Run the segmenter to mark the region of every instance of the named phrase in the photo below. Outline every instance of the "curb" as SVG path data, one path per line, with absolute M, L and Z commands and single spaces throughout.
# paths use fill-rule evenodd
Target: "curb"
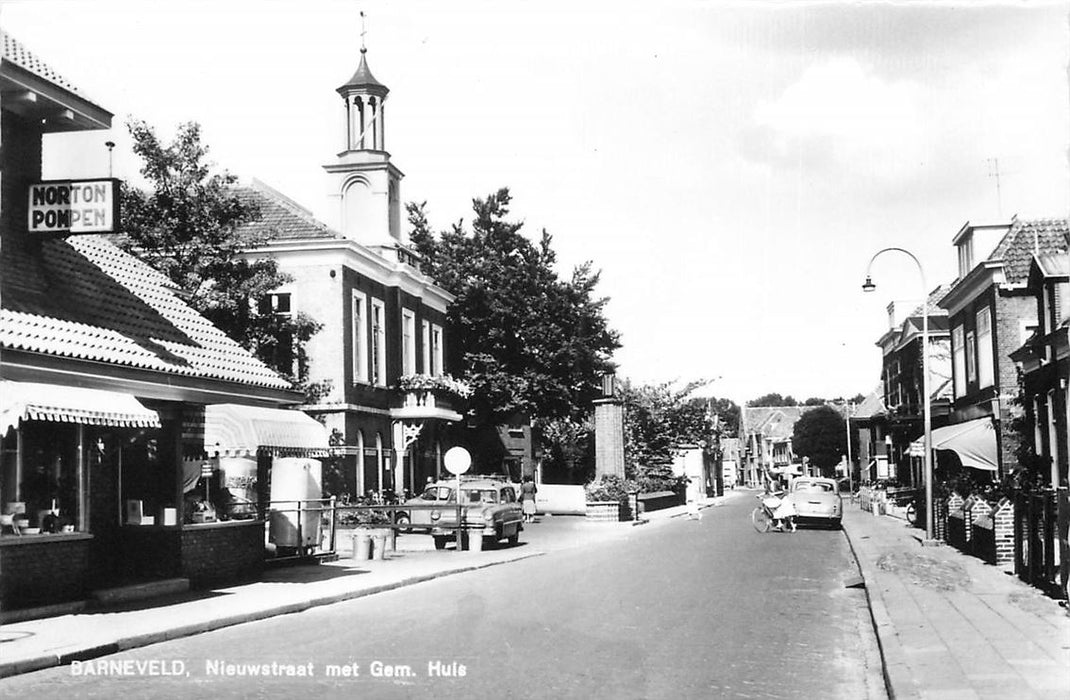
M 853 557 L 863 581 L 867 604 L 882 663 L 882 675 L 889 700 L 918 697 L 911 675 L 905 664 L 895 631 L 882 596 L 878 588 L 874 588 L 875 577 L 869 564 L 860 557 L 849 527 L 843 526 L 841 521 L 841 529 L 845 535 Z M 897 692 L 897 688 L 901 690 L 908 692 Z
M 68 664 L 74 661 L 84 661 L 161 642 L 187 637 L 236 625 L 304 611 L 309 609 L 360 598 L 436 579 L 545 555 L 546 551 L 535 551 L 510 558 L 419 575 L 362 589 L 341 592 L 311 599 L 185 625 L 181 625 L 151 632 L 134 635 L 103 643 L 97 639 L 81 648 L 65 648 L 56 652 L 10 662 L 0 662 L 0 678 L 4 678 Z

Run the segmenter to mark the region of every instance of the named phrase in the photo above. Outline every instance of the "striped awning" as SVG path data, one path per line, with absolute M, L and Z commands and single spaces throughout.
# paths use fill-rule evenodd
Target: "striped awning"
M 28 382 L 0 381 L 0 435 L 6 434 L 8 430 L 19 425 L 21 421 L 28 420 L 120 427 L 143 427 L 160 428 L 160 421 L 157 412 L 144 407 L 135 397 L 127 394 L 103 390 Z
M 205 412 L 205 450 L 211 456 L 253 456 L 261 452 L 277 456 L 302 456 L 307 457 L 326 456 L 329 452 L 328 432 L 324 426 L 300 410 L 287 410 L 230 404 L 207 405 Z

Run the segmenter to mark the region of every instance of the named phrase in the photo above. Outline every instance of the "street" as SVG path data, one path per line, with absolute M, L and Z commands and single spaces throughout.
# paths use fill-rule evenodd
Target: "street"
M 858 573 L 841 531 L 801 529 L 798 533 L 755 533 L 747 518 L 755 499 L 739 492 L 695 521 L 682 517 L 633 528 L 621 537 L 475 572 L 461 574 L 368 597 L 5 680 L 5 695 L 24 697 L 231 697 L 298 697 L 304 694 L 370 697 L 613 697 L 636 698 L 701 697 L 883 697 L 879 658 L 862 590 L 844 587 Z M 563 521 L 559 517 L 532 526 L 534 539 Z

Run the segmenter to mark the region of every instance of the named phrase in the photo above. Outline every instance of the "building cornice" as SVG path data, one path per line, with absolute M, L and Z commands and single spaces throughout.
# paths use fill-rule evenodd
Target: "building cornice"
M 979 264 L 965 277 L 953 286 L 943 298 L 938 302 L 938 306 L 947 310 L 950 317 L 961 311 L 965 306 L 982 292 L 989 287 L 1004 284 L 1003 260 L 990 260 Z
M 387 286 L 397 287 L 405 292 L 421 298 L 427 306 L 444 313 L 455 297 L 434 283 L 430 278 L 407 265 L 390 261 L 349 239 L 307 239 L 290 241 L 273 241 L 262 247 L 251 250 L 246 255 L 253 257 L 266 254 L 279 259 L 284 258 L 304 264 L 331 266 L 340 264 Z

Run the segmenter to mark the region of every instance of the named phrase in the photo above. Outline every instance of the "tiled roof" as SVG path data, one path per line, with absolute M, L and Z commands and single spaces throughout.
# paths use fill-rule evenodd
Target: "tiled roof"
M 201 379 L 214 379 L 274 389 L 289 389 L 290 384 L 174 295 L 168 279 L 99 236 L 72 236 L 66 239 L 35 241 L 4 240 L 0 348 L 18 350 L 148 370 Z
M 257 205 L 261 213 L 261 219 L 245 224 L 240 232 L 244 233 L 254 231 L 273 240 L 339 239 L 344 238 L 325 224 L 319 221 L 309 212 L 288 198 L 262 183 L 255 181 L 252 186 L 236 188 L 236 194 L 244 203 Z
M 773 438 L 781 438 L 790 437 L 793 431 L 793 426 L 807 407 L 795 406 L 785 406 L 783 407 L 746 407 L 744 414 L 744 424 L 741 431 L 745 434 L 760 432 L 766 437 Z
M 883 385 L 878 385 L 858 406 L 852 414 L 852 418 L 868 418 L 881 415 L 885 415 L 887 412 L 883 397 Z
M 1002 260 L 1005 279 L 1008 284 L 1018 284 L 1027 281 L 1031 263 L 1034 255 L 1068 251 L 1070 247 L 1068 240 L 1070 233 L 1070 225 L 1067 219 L 1040 219 L 1030 221 L 1016 220 L 990 256 L 990 260 Z
M 929 295 L 926 301 L 927 313 L 929 317 L 938 316 L 946 316 L 949 312 L 937 304 L 947 293 L 954 286 L 954 282 L 950 282 L 942 285 L 933 290 Z M 910 315 L 912 317 L 920 317 L 922 314 L 922 305 L 920 304 L 913 309 Z
M 0 41 L 2 41 L 2 58 L 56 85 L 77 94 L 78 90 L 72 83 L 60 75 L 17 40 L 5 31 L 0 30 Z

